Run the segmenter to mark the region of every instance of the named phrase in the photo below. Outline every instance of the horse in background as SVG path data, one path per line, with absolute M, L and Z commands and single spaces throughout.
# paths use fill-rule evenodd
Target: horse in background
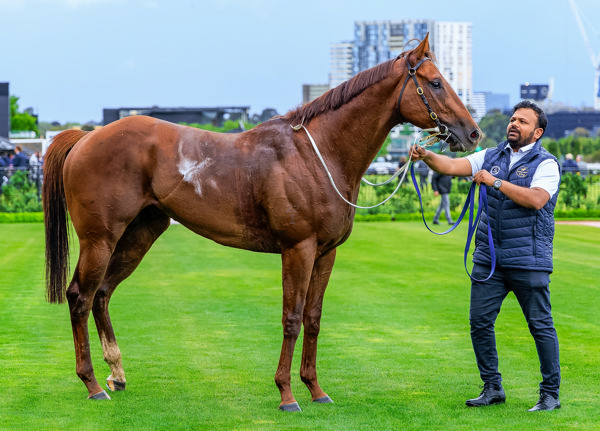
M 88 328 L 89 312 L 93 313 L 105 359 L 112 371 L 106 382 L 110 390 L 125 390 L 126 378 L 107 306 L 117 286 L 134 271 L 144 256 L 173 219 L 194 232 L 223 245 L 258 252 L 281 253 L 283 294 L 283 342 L 275 380 L 281 394 L 280 410 L 300 410 L 290 388 L 290 371 L 295 344 L 303 325 L 304 329 L 300 375 L 315 402 L 333 402 L 318 384 L 316 368 L 317 347 L 323 299 L 338 248 L 350 235 L 356 210 L 338 197 L 308 138 L 312 136 L 342 197 L 355 204 L 362 178 L 393 126 L 407 121 L 421 128 L 441 127 L 452 152 L 474 149 L 481 136 L 475 121 L 431 60 L 428 36 L 414 49 L 361 73 L 304 106 L 238 134 L 222 134 L 192 128 L 142 116 L 124 118 L 92 132 L 69 130 L 56 136 L 45 157 L 43 195 L 46 237 L 47 296 L 50 303 L 68 301 L 76 354 L 76 372 L 88 389 L 88 399 L 110 399 L 96 379 L 91 359 Z M 79 241 L 80 251 L 75 269 L 67 289 L 69 248 L 67 210 Z

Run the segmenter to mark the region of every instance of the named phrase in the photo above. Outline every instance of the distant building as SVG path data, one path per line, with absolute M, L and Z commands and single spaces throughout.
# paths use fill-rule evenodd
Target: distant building
M 256 114 L 256 113 L 252 115 L 251 120 L 252 123 L 257 124 L 264 122 L 274 117 L 279 116 L 279 114 L 275 109 L 271 108 L 267 108 L 263 110 L 261 114 Z
M 471 105 L 472 101 L 472 77 L 473 73 L 472 60 L 472 44 L 471 23 L 461 22 L 435 22 L 434 30 L 432 33 L 433 38 L 432 49 L 436 57 L 437 66 L 441 72 L 465 105 Z
M 584 128 L 592 132 L 600 127 L 600 111 L 590 111 L 568 112 L 561 111 L 553 113 L 547 114 L 548 120 L 548 124 L 544 136 L 554 139 L 559 139 L 570 135 L 578 127 Z
M 486 93 L 484 92 L 474 92 L 472 96 L 471 106 L 473 119 L 478 123 L 484 117 L 487 112 Z
M 520 95 L 521 99 L 531 100 L 537 103 L 544 101 L 549 97 L 550 93 L 550 84 L 535 84 L 525 83 L 520 86 Z
M 341 42 L 330 45 L 330 63 L 329 86 L 330 88 L 334 88 L 343 82 L 349 80 L 355 73 L 353 69 L 353 52 L 354 46 L 353 42 Z
M 406 124 L 405 125 L 394 127 L 390 134 L 391 141 L 387 148 L 389 154 L 393 160 L 398 160 L 402 157 L 408 157 L 411 145 L 414 143 L 414 131 L 415 129 L 412 125 Z
M 471 105 L 472 89 L 472 46 L 471 23 L 461 22 L 441 22 L 430 20 L 383 20 L 379 21 L 356 21 L 354 27 L 354 40 L 330 45 L 330 88 L 334 87 L 362 71 L 394 58 L 401 54 L 411 40 L 416 39 L 421 40 L 429 33 L 430 46 L 436 57 L 436 64 L 465 105 Z
M 489 92 L 473 92 L 472 101 L 470 106 L 474 112 L 473 117 L 477 123 L 490 111 L 495 110 L 502 112 L 511 111 L 509 94 L 501 94 Z
M 353 74 L 357 73 L 394 58 L 401 54 L 407 43 L 413 39 L 417 39 L 422 40 L 428 32 L 434 33 L 434 21 L 428 20 L 381 20 L 379 21 L 357 21 L 354 26 L 353 57 Z M 430 43 L 433 43 L 433 38 L 430 36 Z
M 10 105 L 9 86 L 9 82 L 2 82 L 0 85 L 0 138 L 8 138 L 10 134 Z
M 221 128 L 226 120 L 247 122 L 249 119 L 249 106 L 233 107 L 213 107 L 191 108 L 180 107 L 178 108 L 164 108 L 156 107 L 141 107 L 104 108 L 103 113 L 103 126 L 112 122 L 129 116 L 138 115 L 144 115 L 176 123 L 186 123 L 211 124 Z
M 307 103 L 312 101 L 320 96 L 326 92 L 330 89 L 329 84 L 304 84 L 302 90 L 303 88 L 302 104 Z

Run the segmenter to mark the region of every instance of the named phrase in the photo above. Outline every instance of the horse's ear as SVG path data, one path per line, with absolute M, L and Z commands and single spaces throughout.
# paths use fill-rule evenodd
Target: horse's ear
M 415 53 L 417 56 L 417 58 L 421 58 L 427 55 L 425 54 L 430 51 L 430 47 L 428 37 L 429 39 L 429 33 L 426 34 L 426 35 L 419 45 L 415 49 Z

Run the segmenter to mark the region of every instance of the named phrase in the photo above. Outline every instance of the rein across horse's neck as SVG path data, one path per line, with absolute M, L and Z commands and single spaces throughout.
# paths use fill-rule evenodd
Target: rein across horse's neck
M 363 177 L 362 181 L 371 186 L 379 186 L 388 184 L 393 180 L 402 175 L 395 189 L 386 199 L 379 203 L 371 206 L 361 206 L 353 203 L 344 197 L 337 186 L 333 177 L 316 143 L 307 128 L 302 123 L 295 126 L 291 126 L 293 130 L 298 131 L 296 130 L 304 129 L 318 158 L 320 161 L 334 189 L 342 200 L 352 207 L 359 209 L 370 209 L 378 207 L 386 203 L 397 193 L 405 178 L 409 168 L 412 163 L 410 161 L 406 163 L 401 167 L 386 181 L 382 183 L 371 183 Z M 440 139 L 436 136 L 439 134 L 439 130 L 437 128 L 424 130 L 433 133 L 432 135 L 420 138 L 415 138 L 415 144 L 425 147 L 432 145 Z M 410 160 L 412 153 L 412 146 L 408 159 Z
M 431 60 L 427 57 L 422 58 L 415 67 L 411 66 L 407 56 L 400 56 L 396 59 L 404 59 L 407 66 L 407 75 L 398 98 L 396 106 L 397 116 L 402 119 L 400 110 L 402 97 L 410 79 L 412 77 L 415 83 L 417 93 L 423 101 L 429 112 L 429 116 L 436 124 L 436 128 L 424 129 L 423 131 L 429 133 L 429 136 L 415 139 L 415 144 L 424 146 L 428 146 L 440 141 L 442 137 L 449 138 L 448 128 L 441 123 L 433 110 L 432 110 L 416 77 L 416 70 L 427 60 Z M 395 179 L 402 175 L 395 189 L 386 199 L 379 203 L 371 206 L 362 206 L 355 204 L 347 199 L 340 191 L 314 139 L 304 123 L 304 116 L 300 123 L 295 125 L 289 124 L 294 131 L 298 131 L 304 129 L 314 150 L 326 173 L 332 186 L 341 199 L 354 208 L 363 209 L 371 209 L 382 205 L 389 201 L 398 191 L 404 180 L 411 162 L 406 163 L 392 175 L 392 177 L 382 183 L 371 183 L 362 176 L 360 180 L 371 186 L 380 186 L 388 184 Z
M 320 152 L 316 143 L 307 128 L 302 123 L 298 126 L 290 126 L 295 130 L 299 130 L 301 128 L 305 130 L 313 148 L 327 174 L 331 184 L 341 199 L 345 201 L 349 205 L 355 208 L 362 209 L 371 209 L 383 205 L 395 195 L 399 189 L 406 175 L 409 164 L 407 163 L 399 170 L 397 171 L 398 175 L 401 170 L 403 170 L 403 175 L 396 188 L 388 198 L 378 204 L 371 206 L 361 206 L 353 203 L 344 197 L 338 188 L 328 167 Z M 392 179 L 398 176 L 395 173 Z M 298 129 L 293 128 L 298 127 Z

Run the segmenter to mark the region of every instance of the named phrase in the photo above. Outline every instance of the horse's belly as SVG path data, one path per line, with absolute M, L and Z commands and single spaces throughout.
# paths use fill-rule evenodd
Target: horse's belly
M 159 207 L 172 218 L 194 232 L 223 245 L 243 249 L 260 252 L 279 253 L 280 247 L 278 239 L 271 230 L 266 216 L 259 207 L 250 204 L 236 195 L 231 193 L 218 195 L 207 190 L 203 196 L 189 192 L 189 187 L 181 183 L 178 188 L 166 198 L 159 200 Z
M 222 245 L 256 252 L 275 253 L 280 253 L 281 251 L 278 240 L 271 233 L 266 230 L 250 229 L 246 227 L 237 226 L 230 220 L 231 224 L 227 222 L 227 217 L 221 217 L 217 224 L 213 220 L 201 222 L 201 220 L 186 220 L 176 216 L 175 220 L 192 231 L 199 235 L 214 241 Z

